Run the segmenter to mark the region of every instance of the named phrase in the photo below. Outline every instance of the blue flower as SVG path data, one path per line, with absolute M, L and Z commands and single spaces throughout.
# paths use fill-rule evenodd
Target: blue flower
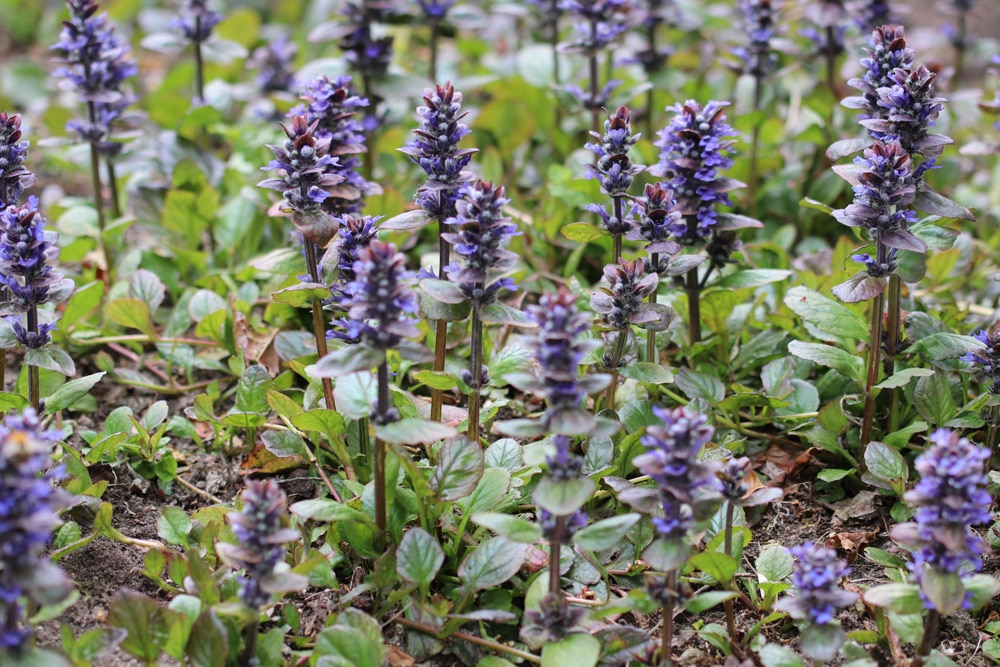
M 663 188 L 661 184 L 647 184 L 644 188 L 643 196 L 636 200 L 634 210 L 637 215 L 632 221 L 632 226 L 627 235 L 626 239 L 645 241 L 647 253 L 674 254 L 680 250 L 678 244 L 669 240 L 671 235 L 683 235 L 687 229 L 672 190 Z M 658 267 L 647 266 L 647 272 L 661 273 L 667 268 L 663 265 Z M 666 258 L 661 258 L 661 262 L 666 262 Z
M 793 597 L 787 597 L 775 603 L 775 609 L 786 612 L 797 620 L 806 620 L 815 625 L 826 625 L 833 620 L 838 609 L 851 605 L 857 600 L 858 594 L 841 589 L 837 584 L 852 571 L 843 560 L 838 559 L 834 550 L 809 542 L 797 547 L 793 547 L 790 551 L 796 560 L 791 581 L 799 593 Z
M 286 36 L 282 35 L 269 42 L 255 49 L 248 64 L 259 71 L 256 81 L 259 88 L 262 92 L 285 92 L 291 90 L 295 84 L 294 69 L 294 63 L 298 50 L 297 44 Z
M 208 9 L 206 0 L 187 0 L 185 5 L 181 11 L 181 15 L 171 21 L 170 26 L 175 29 L 180 31 L 188 41 L 194 44 L 200 44 L 208 40 L 214 27 L 224 19 L 220 13 Z
M 605 48 L 626 31 L 625 20 L 630 8 L 628 0 L 561 0 L 560 8 L 580 19 L 574 24 L 575 38 L 570 44 L 567 50 L 577 50 L 591 55 Z
M 632 163 L 628 152 L 638 141 L 641 135 L 632 133 L 630 111 L 627 106 L 619 106 L 613 117 L 609 116 L 604 124 L 605 134 L 590 133 L 599 143 L 589 143 L 584 146 L 598 157 L 596 163 L 588 165 L 588 173 L 600 181 L 602 193 L 612 197 L 625 195 L 631 187 L 634 175 L 642 171 L 642 167 Z
M 368 246 L 373 239 L 377 238 L 377 221 L 381 218 L 368 216 L 361 217 L 347 216 L 342 219 L 335 244 L 338 260 L 338 278 L 332 289 L 331 303 L 334 310 L 345 315 L 348 309 L 345 304 L 350 297 L 349 285 L 356 280 L 354 266 L 359 258 L 359 251 Z M 360 323 L 349 320 L 344 317 L 332 319 L 333 328 L 327 332 L 327 338 L 342 340 L 350 344 L 359 343 L 364 326 Z
M 604 320 L 611 328 L 621 331 L 629 330 L 631 324 L 640 324 L 655 319 L 655 314 L 646 311 L 642 308 L 644 300 L 657 289 L 658 281 L 658 273 L 646 273 L 643 259 L 627 260 L 621 258 L 617 264 L 609 264 L 604 267 L 603 275 L 609 287 L 599 287 L 591 296 L 591 306 L 595 312 L 601 314 Z
M 62 303 L 72 294 L 74 283 L 52 267 L 51 263 L 58 257 L 59 249 L 54 242 L 56 234 L 44 230 L 46 220 L 38 210 L 38 199 L 32 196 L 26 204 L 9 207 L 0 212 L 0 282 L 10 291 L 10 300 L 17 310 L 22 311 L 46 303 Z
M 358 324 L 359 337 L 363 343 L 374 349 L 386 351 L 399 345 L 402 339 L 415 337 L 420 333 L 413 321 L 413 316 L 418 310 L 417 298 L 411 286 L 412 274 L 404 270 L 405 258 L 396 248 L 394 244 L 372 239 L 367 246 L 358 249 L 358 259 L 353 264 L 354 280 L 347 285 L 348 298 L 344 302 L 348 318 Z
M 241 602 L 255 610 L 267 605 L 272 593 L 285 589 L 274 585 L 278 565 L 284 560 L 287 542 L 296 541 L 301 537 L 297 531 L 282 526 L 285 511 L 286 495 L 272 478 L 265 481 L 249 481 L 242 495 L 243 510 L 227 514 L 239 544 L 216 544 L 216 552 L 231 568 L 244 570 L 245 574 L 239 579 Z
M 428 19 L 435 20 L 439 20 L 444 18 L 450 8 L 455 4 L 456 0 L 417 0 L 417 3 L 424 14 Z
M 688 224 L 679 241 L 689 245 L 707 236 L 717 221 L 717 205 L 733 205 L 726 193 L 735 186 L 732 181 L 721 177 L 720 172 L 732 167 L 731 148 L 736 142 L 729 137 L 737 136 L 725 117 L 724 109 L 730 103 L 712 101 L 703 107 L 693 100 L 667 109 L 676 114 L 667 127 L 659 133 L 660 162 L 651 172 L 664 178 L 669 185 Z
M 745 24 L 745 30 L 748 36 L 748 46 L 731 49 L 744 63 L 744 72 L 758 79 L 765 77 L 773 71 L 777 64 L 777 57 L 772 49 L 771 41 L 774 35 L 775 13 L 771 0 L 741 0 L 740 4 Z
M 27 141 L 21 141 L 21 116 L 17 114 L 9 114 L 0 111 L 0 210 L 17 204 L 24 189 L 31 186 L 35 182 L 35 177 L 25 166 L 25 161 L 29 145 Z
M 343 176 L 335 172 L 338 161 L 329 155 L 330 140 L 317 137 L 317 121 L 309 122 L 302 116 L 294 116 L 290 125 L 280 125 L 288 138 L 282 146 L 268 145 L 276 157 L 262 171 L 279 170 L 279 178 L 269 178 L 259 182 L 258 187 L 282 192 L 284 200 L 283 206 L 287 211 L 302 214 L 315 214 L 321 210 L 321 206 L 330 195 L 329 189 L 343 181 Z
M 345 54 L 345 60 L 362 76 L 371 79 L 382 79 L 386 74 L 393 55 L 393 36 L 378 38 L 373 37 L 371 27 L 373 22 L 388 19 L 392 8 L 391 3 L 366 1 L 362 3 L 348 1 L 340 12 L 344 15 L 348 31 L 340 40 L 339 45 Z
M 862 77 L 851 79 L 848 84 L 862 92 L 862 96 L 846 98 L 842 103 L 849 108 L 860 109 L 864 111 L 859 119 L 878 118 L 884 116 L 886 112 L 885 108 L 879 104 L 879 90 L 894 83 L 892 73 L 897 69 L 909 70 L 914 60 L 914 51 L 906 46 L 905 33 L 903 26 L 878 24 L 868 39 L 867 57 L 861 59 L 860 64 L 866 69 Z
M 973 335 L 977 340 L 985 345 L 985 350 L 970 351 L 962 357 L 963 361 L 980 366 L 979 371 L 992 381 L 988 391 L 993 394 L 1000 394 L 1000 328 L 990 332 L 981 330 Z

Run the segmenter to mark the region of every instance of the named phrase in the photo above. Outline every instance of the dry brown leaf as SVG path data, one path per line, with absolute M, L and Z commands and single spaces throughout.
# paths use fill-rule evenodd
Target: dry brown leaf
M 391 667 L 412 667 L 416 662 L 414 658 L 396 646 L 390 646 L 389 649 L 387 659 L 387 664 Z

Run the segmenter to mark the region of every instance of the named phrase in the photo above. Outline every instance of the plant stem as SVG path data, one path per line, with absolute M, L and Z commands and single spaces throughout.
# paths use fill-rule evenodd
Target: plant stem
M 886 330 L 885 334 L 886 346 L 883 367 L 885 377 L 890 377 L 895 371 L 895 359 L 901 339 L 901 278 L 895 274 L 891 274 L 888 283 L 888 296 Z M 894 387 L 887 390 L 888 406 L 888 432 L 894 432 L 898 429 L 899 413 L 897 406 L 898 393 Z
M 444 320 L 437 320 L 435 331 L 435 354 L 433 368 L 434 372 L 443 372 L 445 367 L 445 360 L 447 349 L 447 328 L 448 322 Z M 441 235 L 448 232 L 449 225 L 443 220 L 439 220 L 439 255 L 438 274 L 440 278 L 444 279 L 444 269 L 450 261 L 450 245 Z M 432 389 L 430 421 L 441 422 L 443 402 L 443 389 Z
M 663 616 L 662 621 L 663 625 L 661 633 L 661 663 L 662 667 L 671 667 L 672 661 L 673 618 L 675 604 L 674 589 L 676 588 L 677 576 L 676 570 L 667 573 L 667 587 L 669 591 L 669 599 L 663 607 Z
M 697 266 L 687 271 L 685 288 L 688 298 L 688 322 L 689 344 L 693 345 L 701 340 L 700 311 L 700 287 L 697 273 Z
M 836 53 L 834 48 L 835 38 L 835 29 L 832 25 L 825 28 L 827 45 L 825 53 L 826 63 L 826 78 L 828 87 L 835 98 L 837 97 L 835 68 L 836 60 Z M 831 119 L 833 113 L 831 109 Z
M 756 213 L 756 206 L 758 179 L 758 161 L 760 130 L 760 120 L 755 118 L 751 144 L 748 184 L 749 209 L 750 217 L 755 217 Z M 754 112 L 760 111 L 760 102 L 762 94 L 761 78 L 756 76 L 754 86 Z
M 204 70 L 203 57 L 200 41 L 195 41 L 194 46 L 195 68 L 195 76 L 197 100 L 199 104 L 204 103 Z M 195 34 L 201 34 L 201 16 L 195 16 Z
M 322 303 L 321 299 L 312 299 L 312 308 L 314 334 L 319 358 L 326 356 L 328 352 L 325 324 L 323 314 Z M 317 258 L 316 244 L 308 240 L 304 241 L 307 268 L 311 281 L 318 284 L 320 280 Z M 323 378 L 321 382 L 327 409 L 336 410 L 333 394 L 333 386 L 331 378 Z
M 451 633 L 451 637 L 472 643 L 493 651 L 514 656 L 534 664 L 541 664 L 541 659 L 536 655 L 480 637 L 459 631 Z M 439 635 L 439 629 L 400 617 L 395 619 L 396 623 L 403 626 L 434 637 Z
M 929 654 L 931 649 L 935 642 L 938 631 L 940 616 L 939 612 L 933 609 L 928 611 L 928 614 L 925 620 L 923 637 L 915 656 L 911 663 L 911 667 L 922 667 L 924 660 Z
M 606 392 L 606 396 L 603 409 L 614 410 L 615 402 L 615 398 L 619 375 L 617 370 L 625 350 L 629 331 L 628 329 L 618 330 L 614 349 L 613 347 L 611 362 L 611 380 Z
M 480 417 L 481 383 L 483 360 L 483 326 L 478 306 L 473 304 L 471 316 L 472 322 L 470 365 L 470 378 L 472 382 L 468 410 L 468 428 L 467 435 L 470 440 L 477 444 L 479 443 Z M 476 287 L 483 287 L 482 282 Z
M 122 214 L 119 199 L 119 194 L 115 168 L 114 163 L 110 155 L 105 159 L 109 187 L 110 191 L 111 213 L 115 219 L 120 218 Z
M 386 496 L 386 445 L 382 440 L 376 437 L 375 444 L 375 453 L 373 470 L 375 497 L 375 517 L 376 525 L 382 533 L 382 537 L 384 540 L 387 523 Z M 381 421 L 389 414 L 389 374 L 387 361 L 383 361 L 378 368 L 378 402 L 376 409 Z
M 257 632 L 259 624 L 259 612 L 258 615 L 246 630 L 246 646 L 240 661 L 241 667 L 251 667 L 256 664 L 255 656 L 257 639 Z
M 884 294 L 880 292 L 872 301 L 870 343 L 868 353 L 867 374 L 865 390 L 865 401 L 861 435 L 862 461 L 864 460 L 863 453 L 871 439 L 875 404 L 873 392 L 873 387 L 877 384 L 878 380 L 881 351 L 882 325 Z
M 438 19 L 434 18 L 430 20 L 430 50 L 429 77 L 432 84 L 436 84 L 437 80 L 438 54 L 439 24 Z
M 565 526 L 566 516 L 559 516 L 555 518 L 555 525 L 553 538 L 550 541 L 549 586 L 549 594 L 556 596 L 561 594 L 560 559 L 561 561 L 561 544 Z
M 651 329 L 647 329 L 647 336 L 646 361 L 650 363 L 659 363 L 659 358 L 656 342 L 656 332 Z M 657 270 L 659 263 L 659 253 L 651 253 L 650 261 L 654 271 Z M 648 296 L 648 302 L 656 305 L 658 297 L 658 287 Z
M 370 431 L 370 421 L 368 417 L 363 417 L 358 421 L 359 429 L 359 447 L 361 456 L 364 460 L 368 460 L 371 450 Z
M 91 163 L 91 175 L 95 207 L 97 211 L 99 235 L 97 241 L 98 249 L 103 256 L 105 264 L 105 285 L 110 285 L 112 273 L 112 257 L 105 243 L 104 235 L 106 227 L 106 217 L 102 193 L 102 185 L 100 171 L 100 160 L 98 146 L 96 141 L 91 141 L 90 145 Z M 92 126 L 96 123 L 96 111 L 94 102 L 88 102 L 87 105 L 89 122 Z
M 958 27 L 956 39 L 956 59 L 954 73 L 952 90 L 960 84 L 964 65 L 965 55 L 967 48 L 966 40 L 967 36 L 967 15 L 965 11 L 960 11 L 958 21 Z
M 988 426 L 987 424 L 986 445 L 987 451 L 995 454 L 998 443 L 998 435 L 1000 435 L 1000 405 L 990 407 L 990 416 Z
M 624 203 L 625 195 L 612 197 L 613 205 L 613 215 L 618 224 L 621 224 L 624 214 Z M 613 252 L 612 263 L 617 264 L 622 256 L 622 234 L 617 233 L 612 235 L 613 243 Z
M 40 408 L 40 388 L 39 367 L 28 363 L 27 369 L 29 401 L 36 411 Z M 29 336 L 38 334 L 38 316 L 37 305 L 31 305 L 26 312 L 27 318 L 27 329 Z
M 724 537 L 724 549 L 726 555 L 732 556 L 732 543 L 733 523 L 735 504 L 730 500 L 726 500 L 725 530 Z M 732 598 L 724 601 L 724 606 L 727 628 L 731 644 L 735 646 L 738 642 L 738 637 L 735 622 L 734 606 Z M 732 587 L 733 581 L 730 579 L 725 586 L 727 590 Z
M 598 59 L 596 49 L 589 54 L 589 76 L 590 98 L 588 101 L 592 117 L 592 129 L 594 133 L 599 135 L 601 126 L 600 109 L 597 104 L 597 100 L 599 93 L 599 82 Z M 592 20 L 590 26 L 591 44 L 597 43 L 597 22 Z

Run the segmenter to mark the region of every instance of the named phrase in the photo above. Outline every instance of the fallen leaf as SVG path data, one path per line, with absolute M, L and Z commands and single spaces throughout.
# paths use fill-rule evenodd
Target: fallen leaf
M 387 664 L 391 667 L 412 667 L 416 662 L 414 658 L 396 646 L 390 646 L 388 651 Z
M 265 448 L 263 442 L 258 442 L 254 449 L 250 452 L 246 459 L 240 466 L 244 474 L 271 474 L 300 467 L 305 464 L 304 459 L 297 455 L 286 457 L 277 457 Z
M 851 519 L 858 519 L 870 516 L 876 513 L 877 509 L 875 503 L 878 494 L 873 491 L 862 491 L 856 495 L 833 503 L 819 503 L 834 511 L 834 521 L 844 522 Z
M 840 532 L 833 535 L 827 542 L 828 547 L 844 551 L 846 554 L 848 563 L 854 562 L 862 548 L 873 540 L 877 536 L 879 531 L 844 532 Z

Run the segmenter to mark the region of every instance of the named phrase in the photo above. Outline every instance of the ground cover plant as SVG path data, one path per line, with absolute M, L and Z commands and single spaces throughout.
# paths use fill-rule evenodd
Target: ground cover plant
M 986 665 L 1000 662 L 1000 532 L 993 507 L 1000 479 L 1000 40 L 995 6 L 951 0 L 934 9 L 901 0 L 531 0 L 309 0 L 48 0 L 0 0 L 0 398 L 0 666 L 185 665 L 204 667 L 727 665 Z

